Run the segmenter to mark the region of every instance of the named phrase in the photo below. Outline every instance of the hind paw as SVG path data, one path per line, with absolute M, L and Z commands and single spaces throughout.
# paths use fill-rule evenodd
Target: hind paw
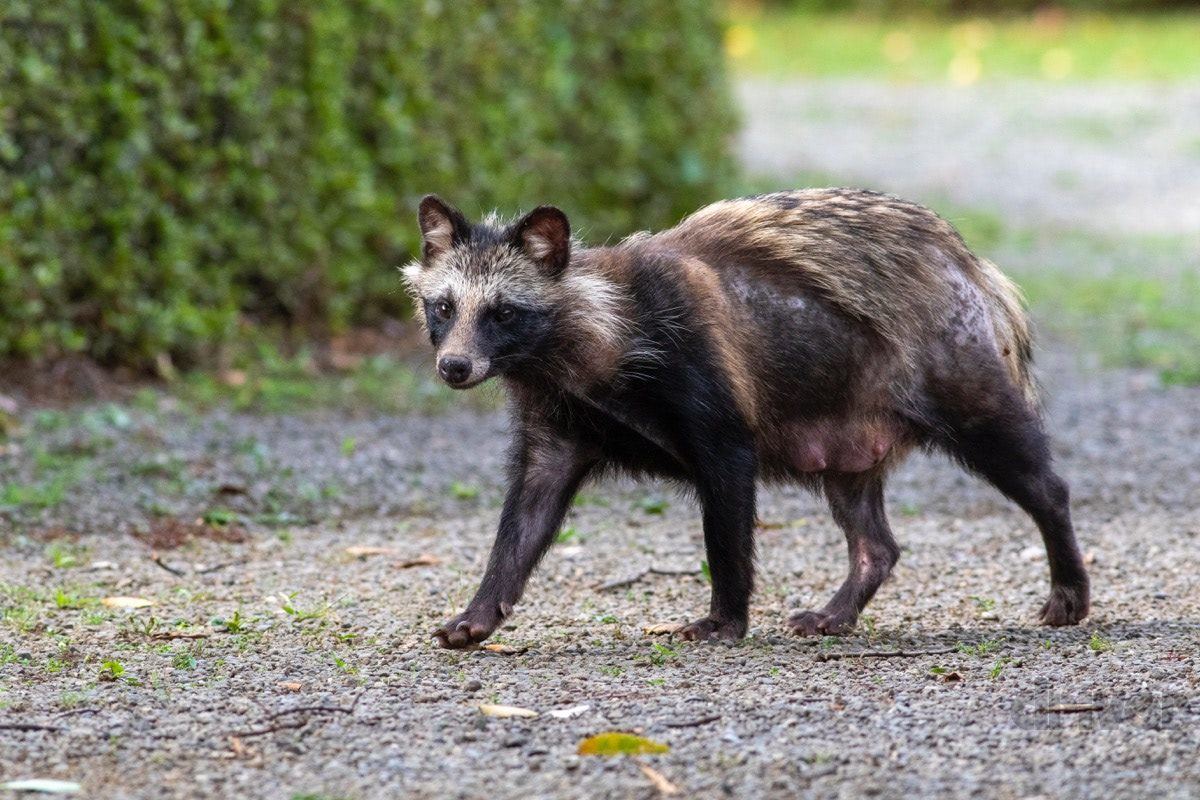
M 790 616 L 788 623 L 794 634 L 799 636 L 842 635 L 850 633 L 855 627 L 858 615 L 847 612 L 803 611 Z
M 1053 586 L 1049 598 L 1042 608 L 1040 614 L 1042 623 L 1051 626 L 1064 626 L 1076 624 L 1086 617 L 1089 611 L 1089 588 L 1086 582 L 1079 584 Z

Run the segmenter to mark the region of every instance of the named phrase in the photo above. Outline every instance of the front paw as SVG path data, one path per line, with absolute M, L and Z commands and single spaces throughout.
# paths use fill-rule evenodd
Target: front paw
M 467 608 L 465 612 L 455 617 L 431 633 L 443 648 L 460 649 L 481 642 L 490 636 L 500 624 L 503 618 L 498 610 L 490 613 L 485 610 Z
M 680 629 L 677 633 L 682 639 L 693 641 L 709 641 L 734 642 L 742 638 L 745 634 L 748 626 L 745 620 L 723 620 L 710 617 L 706 617 L 689 624 Z
M 1053 587 L 1049 598 L 1042 608 L 1041 613 L 1042 623 L 1049 626 L 1060 626 L 1075 625 L 1087 616 L 1089 609 L 1089 587 L 1086 579 L 1074 584 L 1061 584 Z

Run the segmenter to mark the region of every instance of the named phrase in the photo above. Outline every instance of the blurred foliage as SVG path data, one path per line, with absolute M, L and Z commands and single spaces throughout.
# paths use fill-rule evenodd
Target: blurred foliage
M 1050 80 L 1099 79 L 1176 79 L 1200 77 L 1200 13 L 1111 14 L 1044 9 L 1029 15 L 946 17 L 924 14 L 890 16 L 864 13 L 817 13 L 784 5 L 741 2 L 732 4 L 725 48 L 738 71 L 755 74 L 834 76 L 851 75 L 885 76 L 897 80 L 945 81 L 964 86 L 988 79 L 1017 77 Z
M 393 268 L 416 250 L 413 208 L 420 195 L 436 190 L 471 213 L 553 202 L 562 206 L 587 236 L 600 237 L 670 222 L 723 192 L 734 171 L 728 148 L 735 122 L 724 79 L 718 16 L 709 0 L 484 0 L 364 0 L 347 4 L 307 0 L 6 0 L 0 13 L 0 354 L 36 358 L 80 351 L 107 362 L 146 366 L 165 356 L 184 367 L 209 358 L 244 329 L 267 323 L 321 335 L 405 311 L 405 302 Z
M 1044 0 L 766 0 L 760 4 L 811 12 L 858 11 L 879 14 L 910 14 L 999 13 L 1062 9 L 1067 10 L 1087 10 L 1100 12 L 1164 10 L 1169 9 L 1200 9 L 1200 0 L 1055 0 L 1051 3 Z

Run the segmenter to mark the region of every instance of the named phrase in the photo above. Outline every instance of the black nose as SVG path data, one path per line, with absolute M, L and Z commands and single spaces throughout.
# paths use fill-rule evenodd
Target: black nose
M 471 374 L 472 368 L 470 359 L 460 356 L 443 356 L 438 363 L 438 371 L 442 378 L 451 385 L 457 385 L 466 381 Z

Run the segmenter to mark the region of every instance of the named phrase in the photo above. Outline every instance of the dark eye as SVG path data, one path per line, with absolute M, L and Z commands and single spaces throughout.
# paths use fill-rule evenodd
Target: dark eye
M 495 310 L 495 317 L 498 322 L 505 323 L 511 321 L 515 315 L 515 309 L 509 305 L 502 305 Z
M 448 320 L 452 316 L 454 309 L 452 304 L 447 301 L 440 301 L 434 305 L 435 316 L 443 320 Z

